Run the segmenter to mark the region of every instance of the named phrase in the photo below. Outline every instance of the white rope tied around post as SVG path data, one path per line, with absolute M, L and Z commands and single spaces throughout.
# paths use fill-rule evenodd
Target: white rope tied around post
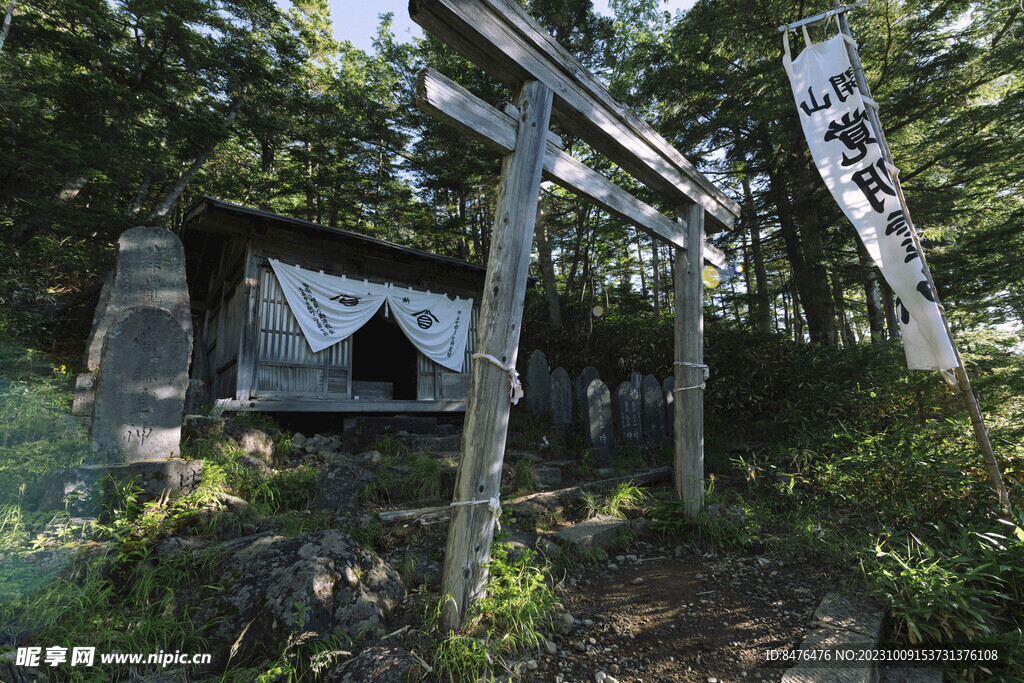
M 500 503 L 499 496 L 496 495 L 486 500 L 465 501 L 451 502 L 450 507 L 475 505 L 482 504 L 486 504 L 494 517 L 496 530 L 500 530 L 500 518 L 502 511 Z
M 704 390 L 706 386 L 706 382 L 709 378 L 709 366 L 704 364 L 682 361 L 675 361 L 674 365 L 685 367 L 693 367 L 703 369 L 703 381 L 698 385 L 677 388 L 673 389 L 673 393 L 677 392 L 697 389 Z
M 508 376 L 510 388 L 510 399 L 513 405 L 517 404 L 519 399 L 523 397 L 524 394 L 518 373 L 513 366 L 506 366 L 496 358 L 488 354 L 480 353 L 474 353 L 471 358 L 475 359 L 480 358 L 486 360 L 500 368 L 506 372 Z

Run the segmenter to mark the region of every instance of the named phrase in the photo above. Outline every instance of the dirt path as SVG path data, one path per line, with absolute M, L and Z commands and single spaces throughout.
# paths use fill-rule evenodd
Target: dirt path
M 820 569 L 784 563 L 766 556 L 701 556 L 682 548 L 670 549 L 641 543 L 603 563 L 576 566 L 566 577 L 566 588 L 561 595 L 563 610 L 556 619 L 555 654 L 542 656 L 535 671 L 526 673 L 526 681 L 595 681 L 595 673 L 604 672 L 620 682 L 780 680 L 786 665 L 766 661 L 767 650 L 789 650 L 797 646 L 811 626 L 811 615 L 826 587 Z

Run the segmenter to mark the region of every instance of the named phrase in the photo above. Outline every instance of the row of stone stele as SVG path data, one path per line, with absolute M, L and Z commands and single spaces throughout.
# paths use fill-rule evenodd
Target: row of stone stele
M 119 239 L 115 266 L 102 288 L 85 354 L 86 372 L 76 378 L 73 412 L 88 427 L 90 452 L 85 464 L 75 468 L 54 471 L 44 477 L 37 501 L 38 509 L 70 509 L 78 515 L 94 516 L 102 501 L 100 481 L 126 482 L 134 480 L 143 500 L 171 493 L 193 491 L 201 479 L 202 462 L 180 460 L 182 422 L 193 341 L 189 295 L 186 283 L 184 247 L 178 237 L 166 229 L 139 226 L 124 232 Z

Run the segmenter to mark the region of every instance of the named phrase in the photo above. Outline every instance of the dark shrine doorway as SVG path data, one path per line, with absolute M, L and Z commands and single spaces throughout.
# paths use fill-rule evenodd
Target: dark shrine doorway
M 352 346 L 353 382 L 390 383 L 393 400 L 415 400 L 417 396 L 417 350 L 397 325 L 392 318 L 386 318 L 382 310 L 352 335 Z M 358 391 L 354 386 L 353 393 L 358 396 L 360 391 L 365 395 L 360 398 L 384 398 L 376 393 L 385 388 L 374 385 L 363 385 Z

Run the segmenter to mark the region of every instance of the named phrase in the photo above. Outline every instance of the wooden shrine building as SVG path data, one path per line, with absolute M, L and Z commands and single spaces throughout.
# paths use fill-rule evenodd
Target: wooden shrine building
M 229 399 L 225 409 L 239 411 L 382 412 L 425 413 L 465 411 L 480 302 L 486 270 L 483 266 L 425 252 L 361 234 L 246 207 L 203 196 L 187 210 L 182 233 L 186 256 L 187 278 L 197 338 L 190 377 L 205 381 L 211 399 Z M 461 373 L 439 365 L 417 349 L 382 306 L 370 320 L 346 339 L 314 353 L 299 327 L 269 259 L 317 272 L 473 300 Z

